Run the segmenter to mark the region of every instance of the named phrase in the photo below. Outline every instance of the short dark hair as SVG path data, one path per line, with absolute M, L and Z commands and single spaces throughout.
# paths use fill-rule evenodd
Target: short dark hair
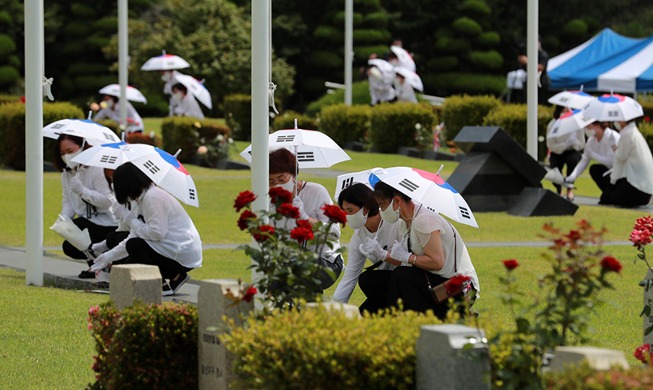
M 71 170 L 63 160 L 61 156 L 60 145 L 63 140 L 69 140 L 81 147 L 84 145 L 84 139 L 80 137 L 67 134 L 61 134 L 56 141 L 53 160 L 53 163 L 55 167 L 59 172 L 63 172 L 65 170 Z M 85 147 L 90 147 L 87 143 Z
M 386 200 L 392 199 L 395 196 L 400 196 L 403 200 L 407 202 L 411 200 L 410 197 L 397 190 L 393 187 L 379 180 L 374 186 L 374 194 L 376 198 L 380 198 Z
M 269 174 L 289 173 L 295 177 L 298 172 L 297 161 L 296 157 L 293 153 L 288 150 L 284 148 L 280 148 L 269 153 Z
M 188 93 L 186 86 L 181 83 L 176 83 L 170 88 L 173 90 L 178 90 L 186 94 Z
M 342 209 L 343 202 L 345 201 L 361 208 L 368 208 L 368 217 L 377 215 L 379 212 L 378 204 L 374 195 L 374 191 L 366 185 L 362 183 L 354 183 L 341 191 L 338 197 L 338 204 Z
M 129 201 L 137 199 L 144 191 L 152 185 L 152 180 L 147 176 L 138 168 L 130 162 L 127 162 L 116 168 L 113 177 L 113 187 L 117 201 L 122 204 L 129 204 Z

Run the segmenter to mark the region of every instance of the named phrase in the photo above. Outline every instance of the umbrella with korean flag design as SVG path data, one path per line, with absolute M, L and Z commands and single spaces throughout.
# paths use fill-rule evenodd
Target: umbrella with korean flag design
M 472 212 L 464 198 L 447 182 L 438 174 L 410 167 L 393 167 L 391 168 L 374 168 L 369 170 L 341 175 L 337 177 L 336 199 L 343 189 L 356 182 L 363 183 L 373 188 L 377 182 L 382 181 L 408 196 L 413 200 L 422 204 L 430 210 L 441 214 L 455 221 L 478 228 L 478 225 Z

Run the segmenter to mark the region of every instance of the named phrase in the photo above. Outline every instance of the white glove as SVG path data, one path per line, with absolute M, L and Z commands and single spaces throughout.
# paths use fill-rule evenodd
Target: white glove
M 585 148 L 584 154 L 591 160 L 595 160 L 595 152 L 588 148 L 586 150 Z
M 310 218 L 304 210 L 304 204 L 302 200 L 297 196 L 295 196 L 292 203 L 293 206 L 299 209 L 299 219 L 300 219 L 304 220 Z
M 391 258 L 406 263 L 408 263 L 410 257 L 412 253 L 403 247 L 401 243 L 397 241 L 396 240 L 390 252 Z
M 563 187 L 573 189 L 575 188 L 573 182 L 574 184 L 574 179 L 568 176 L 564 178 L 562 185 Z
M 115 203 L 112 207 L 113 214 L 118 218 L 122 220 L 128 213 L 129 215 L 130 210 L 128 209 L 123 205 L 119 203 Z
M 109 249 L 107 245 L 106 240 L 103 241 L 98 243 L 91 244 L 90 248 L 92 251 L 96 256 L 96 257 L 105 252 Z
M 109 258 L 109 257 L 104 254 L 102 254 L 95 259 L 93 265 L 89 269 L 93 272 L 98 272 L 104 269 L 109 266 L 112 262 Z
M 75 193 L 81 195 L 85 189 L 85 188 L 80 179 L 76 176 L 72 176 L 69 183 L 71 190 Z
M 369 239 L 366 243 L 358 245 L 360 252 L 364 254 L 367 258 L 375 262 L 384 261 L 387 257 L 388 252 L 382 248 L 379 242 L 373 239 Z

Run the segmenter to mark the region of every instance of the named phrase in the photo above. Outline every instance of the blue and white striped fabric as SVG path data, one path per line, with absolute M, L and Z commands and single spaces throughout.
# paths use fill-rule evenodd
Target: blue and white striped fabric
M 584 91 L 599 91 L 629 93 L 648 91 L 653 91 L 653 37 L 641 38 L 631 38 L 620 35 L 606 27 L 596 36 L 575 48 L 550 59 L 547 67 L 552 89 L 580 89 L 582 85 Z

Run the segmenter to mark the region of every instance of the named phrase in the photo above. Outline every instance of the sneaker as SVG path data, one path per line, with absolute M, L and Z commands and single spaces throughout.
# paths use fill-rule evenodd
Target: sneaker
M 78 277 L 82 279 L 94 279 L 96 276 L 95 272 L 86 270 L 82 270 L 78 276 Z
M 174 295 L 180 288 L 184 284 L 190 279 L 189 275 L 185 273 L 181 273 L 183 274 L 178 274 L 175 278 L 168 281 L 164 279 L 162 291 L 163 296 L 167 296 Z

